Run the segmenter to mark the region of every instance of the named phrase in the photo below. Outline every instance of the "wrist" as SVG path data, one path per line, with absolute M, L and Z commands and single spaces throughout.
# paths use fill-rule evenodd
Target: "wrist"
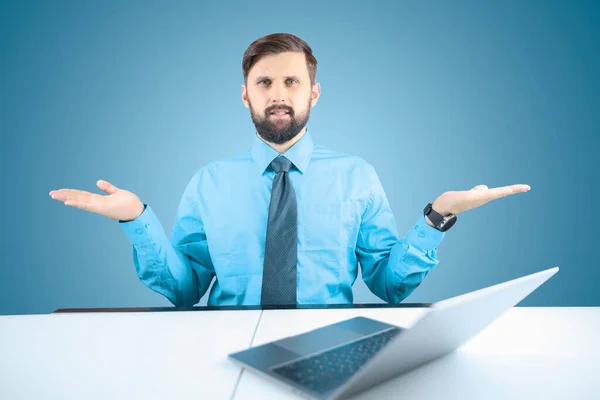
M 455 223 L 457 219 L 456 215 L 446 211 L 441 210 L 437 210 L 433 204 L 429 203 L 423 211 L 425 220 L 429 226 L 440 231 L 444 232 L 451 228 Z
M 431 208 L 432 206 L 433 211 L 434 211 L 443 216 L 447 216 L 455 214 L 450 210 L 446 209 L 442 206 L 441 206 L 437 200 L 433 202 Z
M 119 219 L 119 222 L 122 223 L 132 222 L 133 221 L 140 217 L 144 212 L 146 209 L 147 205 L 143 203 L 140 203 L 139 207 L 138 205 L 138 210 L 135 214 L 135 216 L 134 218 L 132 213 L 132 217 L 127 218 L 122 220 L 123 219 Z
M 146 208 L 146 205 L 142 202 L 140 200 L 140 204 L 138 205 L 138 209 L 137 216 L 133 219 L 137 219 L 140 216 L 142 215 Z

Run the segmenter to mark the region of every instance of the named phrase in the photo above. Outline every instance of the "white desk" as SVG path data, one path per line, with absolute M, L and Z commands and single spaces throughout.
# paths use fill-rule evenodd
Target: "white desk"
M 261 311 L 248 311 L 162 312 L 62 314 L 0 317 L 0 400 L 21 399 L 230 399 L 241 371 L 227 360 L 225 354 L 247 348 L 257 325 Z
M 0 399 L 61 399 L 74 398 L 97 399 L 164 399 L 183 398 L 214 399 L 300 399 L 287 389 L 235 366 L 225 358 L 229 353 L 359 315 L 366 316 L 409 327 L 425 310 L 417 308 L 358 308 L 353 309 L 303 310 L 272 310 L 161 312 L 81 313 L 20 316 L 0 316 Z M 360 399 L 382 398 L 427 399 L 600 399 L 600 378 L 594 379 L 600 368 L 600 307 L 588 308 L 516 308 L 511 310 L 456 353 L 377 387 L 356 397 Z
M 504 400 L 531 399 L 600 399 L 600 307 L 588 308 L 513 308 L 455 353 L 354 397 L 358 399 L 500 399 Z M 284 310 L 264 311 L 252 345 L 257 345 L 286 336 L 295 334 L 358 315 L 362 315 L 407 327 L 415 321 L 423 310 L 415 309 L 356 309 L 352 310 Z M 293 392 L 244 370 L 236 391 L 235 400 L 258 399 L 300 399 Z

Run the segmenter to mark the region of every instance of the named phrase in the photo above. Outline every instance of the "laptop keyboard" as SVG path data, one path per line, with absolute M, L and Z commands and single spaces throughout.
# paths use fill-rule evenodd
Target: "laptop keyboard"
M 393 328 L 360 340 L 305 358 L 274 368 L 272 371 L 288 379 L 319 393 L 324 393 L 341 385 L 347 380 L 364 364 L 402 330 L 398 328 Z

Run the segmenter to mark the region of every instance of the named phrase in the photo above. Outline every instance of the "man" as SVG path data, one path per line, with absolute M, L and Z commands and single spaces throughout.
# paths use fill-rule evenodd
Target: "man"
M 256 134 L 250 149 L 229 158 L 212 162 L 196 172 L 184 191 L 169 241 L 154 212 L 134 194 L 102 180 L 96 183 L 108 196 L 67 189 L 50 192 L 51 197 L 71 206 L 117 219 L 133 245 L 134 262 L 140 280 L 151 289 L 165 296 L 176 306 L 191 306 L 196 304 L 216 278 L 208 299 L 208 305 L 265 305 L 353 303 L 352 287 L 361 265 L 363 279 L 371 291 L 386 302 L 397 303 L 405 299 L 437 264 L 437 248 L 458 214 L 504 196 L 530 190 L 526 184 L 489 189 L 483 184 L 466 191 L 446 192 L 429 204 L 406 235 L 400 239 L 390 206 L 373 167 L 359 157 L 339 153 L 315 144 L 307 128 L 311 108 L 317 104 L 321 86 L 316 82 L 317 62 L 306 42 L 291 34 L 273 34 L 257 39 L 247 48 L 242 61 L 243 72 L 242 99 L 256 128 Z

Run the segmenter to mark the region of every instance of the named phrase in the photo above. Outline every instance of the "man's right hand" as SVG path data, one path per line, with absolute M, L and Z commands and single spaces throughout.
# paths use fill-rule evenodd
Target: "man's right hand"
M 144 205 L 137 195 L 126 190 L 117 188 L 109 182 L 102 180 L 98 180 L 96 184 L 103 191 L 108 194 L 108 196 L 72 189 L 65 189 L 53 190 L 49 193 L 52 199 L 64 202 L 65 205 L 74 207 L 102 215 L 115 220 L 128 221 L 136 219 L 144 210 Z

